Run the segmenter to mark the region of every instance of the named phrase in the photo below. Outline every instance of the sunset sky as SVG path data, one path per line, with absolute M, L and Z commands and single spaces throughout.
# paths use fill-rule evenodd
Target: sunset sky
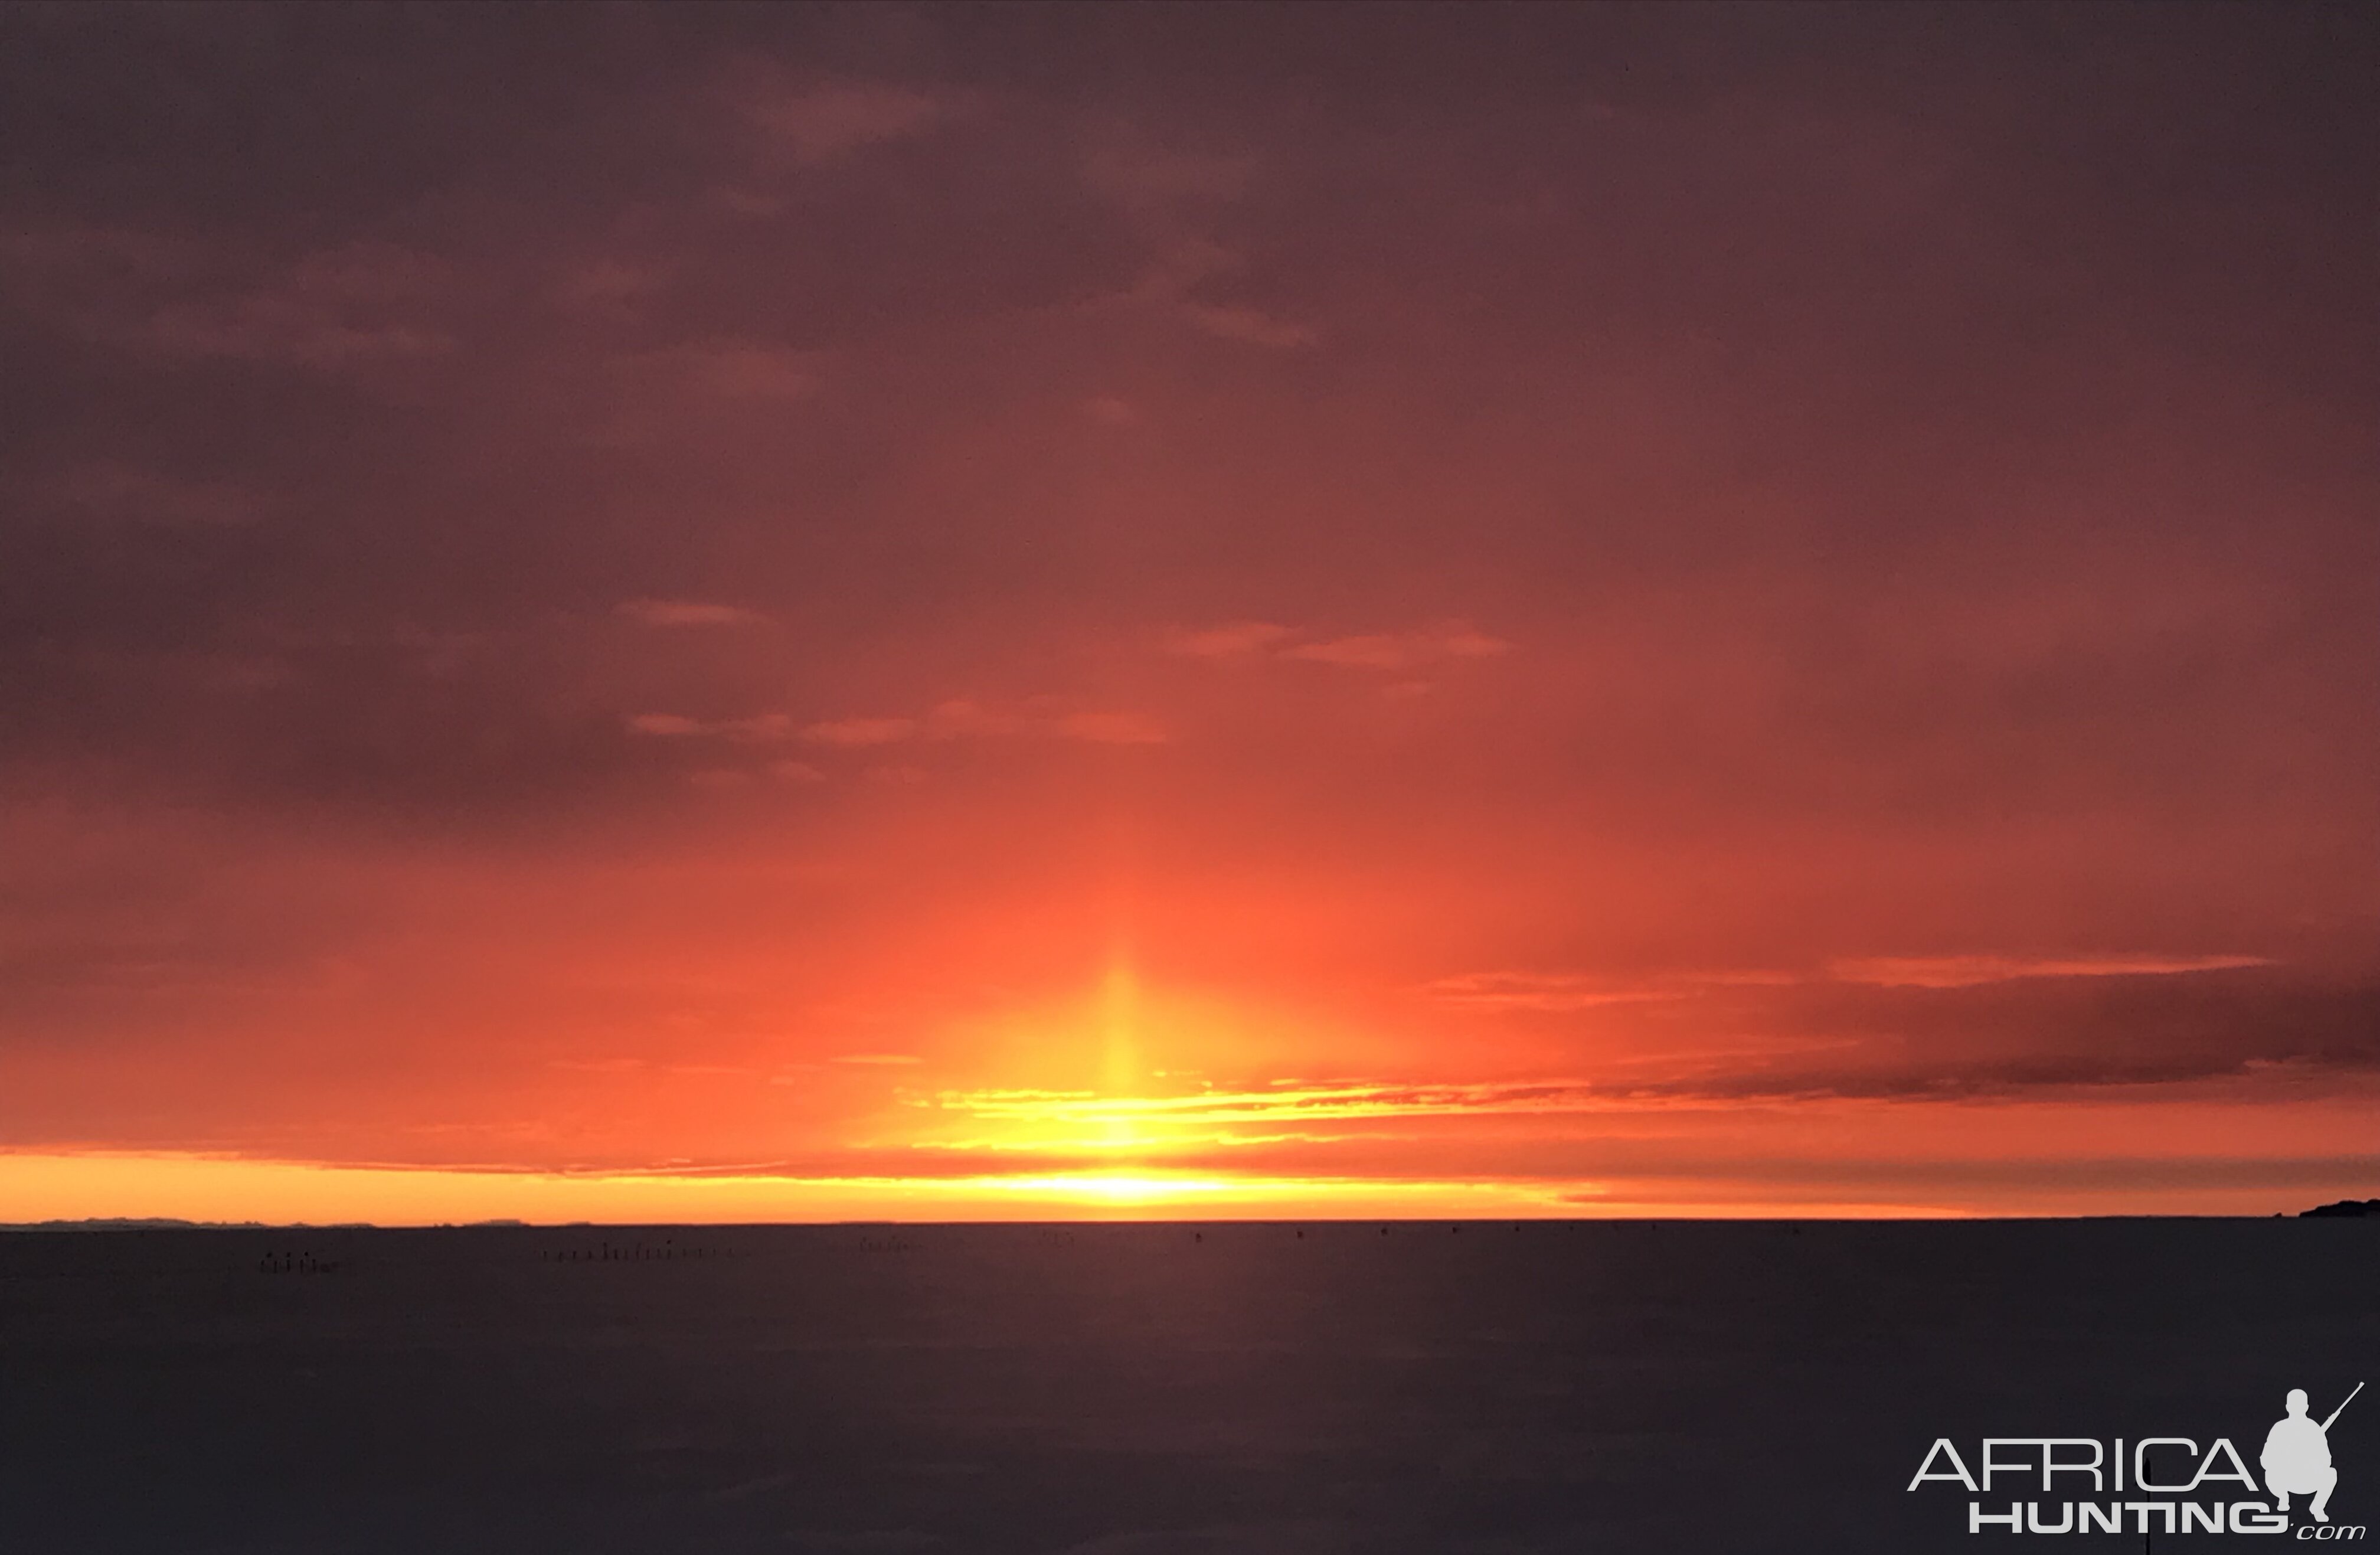
M 2374 216 L 2380 13 L 2368 7 L 869 6 L 9 8 L 0 30 L 0 1218 L 654 1220 L 1128 1215 L 2267 1212 L 2380 1192 L 2380 375 Z

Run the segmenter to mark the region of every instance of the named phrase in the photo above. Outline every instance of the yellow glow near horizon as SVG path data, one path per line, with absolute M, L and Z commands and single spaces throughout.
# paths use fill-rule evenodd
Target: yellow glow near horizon
M 1233 1190 L 1247 1191 L 1250 1184 L 1218 1179 L 1125 1173 L 1066 1173 L 1043 1176 L 990 1177 L 966 1180 L 974 1184 L 1027 1195 L 1048 1195 L 1062 1197 L 1077 1197 L 1127 1203 L 1139 1203 L 1214 1194 Z
M 619 1223 L 828 1222 L 841 1221 L 984 1221 L 1195 1213 L 1200 1219 L 1521 1219 L 1606 1217 L 1925 1217 L 1975 1212 L 1968 1206 L 1712 1197 L 1713 1184 L 1670 1185 L 1697 1191 L 1667 1197 L 1655 1183 L 1621 1194 L 1616 1184 L 1542 1181 L 1476 1182 L 1275 1177 L 1152 1171 L 988 1174 L 963 1177 L 692 1175 L 660 1172 L 552 1173 L 327 1164 L 181 1154 L 0 1152 L 0 1224 L 112 1218 L 165 1218 L 223 1222 L 416 1225 L 501 1219 Z

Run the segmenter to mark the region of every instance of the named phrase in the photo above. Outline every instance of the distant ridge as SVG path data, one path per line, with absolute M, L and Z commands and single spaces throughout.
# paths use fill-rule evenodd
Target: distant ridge
M 2300 1218 L 2346 1218 L 2380 1217 L 2380 1198 L 2357 1201 L 2350 1199 L 2338 1201 L 2300 1212 Z
M 146 1230 L 290 1230 L 374 1229 L 370 1222 L 344 1222 L 320 1227 L 305 1222 L 278 1224 L 251 1221 L 236 1222 L 199 1221 L 172 1218 L 96 1218 L 80 1220 L 53 1220 L 37 1222 L 0 1223 L 0 1232 L 59 1232 Z

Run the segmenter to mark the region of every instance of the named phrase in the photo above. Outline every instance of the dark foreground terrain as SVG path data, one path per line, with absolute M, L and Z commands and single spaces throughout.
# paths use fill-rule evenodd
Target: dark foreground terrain
M 2307 1388 L 2318 1416 L 2380 1367 L 2380 1224 L 2349 1220 L 1965 1223 L 1372 1223 L 1016 1227 L 23 1233 L 0 1235 L 0 1548 L 12 1555 L 120 1551 L 1014 1552 L 1132 1555 L 1394 1551 L 1912 1551 L 1979 1549 L 1959 1485 L 1904 1490 L 1935 1437 L 1950 1437 L 1972 1467 L 1982 1437 L 2229 1437 L 2251 1466 L 2289 1387 Z M 2367 1390 L 2332 1428 L 2338 1525 L 2380 1523 L 2380 1390 Z M 2159 1534 L 2156 1549 L 2301 1547 L 2290 1541 Z M 2142 1549 L 2131 1533 L 2065 1537 L 2052 1549 Z M 1985 1510 L 2041 1492 L 2004 1478 Z

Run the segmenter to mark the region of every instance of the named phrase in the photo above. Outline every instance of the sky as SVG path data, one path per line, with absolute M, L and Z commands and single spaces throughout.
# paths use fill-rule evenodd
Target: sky
M 2380 297 L 2372 222 L 2380 21 L 2351 6 L 744 6 L 8 8 L 0 17 L 0 1218 L 757 1220 L 1106 1215 L 2256 1213 L 2380 1191 Z

